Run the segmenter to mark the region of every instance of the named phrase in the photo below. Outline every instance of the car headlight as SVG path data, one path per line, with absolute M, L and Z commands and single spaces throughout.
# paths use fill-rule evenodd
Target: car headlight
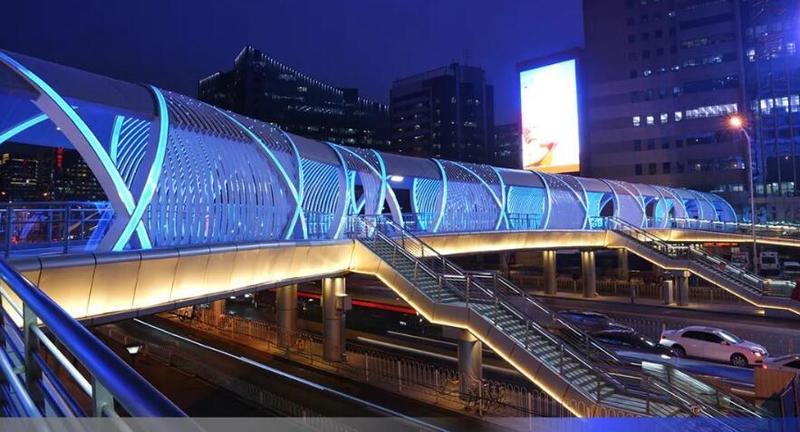
M 764 352 L 753 350 L 752 353 L 757 357 L 761 357 L 766 355 L 766 353 Z

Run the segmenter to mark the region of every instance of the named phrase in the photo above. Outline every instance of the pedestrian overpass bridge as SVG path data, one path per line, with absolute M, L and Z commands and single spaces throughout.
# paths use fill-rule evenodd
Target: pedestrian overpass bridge
M 271 125 L 228 112 L 164 89 L 122 82 L 0 50 L 0 144 L 12 142 L 77 149 L 103 189 L 107 200 L 87 203 L 13 203 L 0 207 L 0 229 L 9 266 L 3 266 L 5 329 L 16 336 L 17 369 L 10 355 L 3 370 L 19 399 L 11 413 L 76 412 L 65 395 L 55 399 L 54 379 L 33 363 L 40 342 L 50 351 L 56 350 L 36 324 L 40 320 L 69 351 L 78 352 L 99 384 L 82 387 L 95 400 L 106 401 L 91 412 L 108 415 L 109 400 L 128 397 L 108 374 L 112 364 L 135 381 L 135 373 L 104 354 L 106 363 L 98 365 L 85 345 L 104 353 L 90 334 L 75 329 L 72 319 L 100 322 L 210 301 L 233 294 L 356 272 L 375 275 L 430 321 L 467 330 L 577 415 L 689 416 L 760 416 L 758 409 L 676 370 L 656 366 L 631 367 L 501 276 L 467 272 L 446 259 L 447 255 L 506 250 L 575 248 L 585 250 L 593 267 L 595 248 L 624 248 L 668 270 L 687 270 L 754 304 L 797 313 L 798 307 L 783 293 L 772 292 L 769 283 L 691 245 L 710 238 L 745 241 L 734 209 L 718 195 L 690 190 L 502 168 L 436 159 L 423 159 L 317 141 L 287 134 Z M 134 393 L 147 395 L 145 400 L 126 400 L 125 409 L 138 415 L 176 415 L 176 411 L 153 409 L 159 395 L 137 380 Z M 760 237 L 794 245 L 791 234 Z

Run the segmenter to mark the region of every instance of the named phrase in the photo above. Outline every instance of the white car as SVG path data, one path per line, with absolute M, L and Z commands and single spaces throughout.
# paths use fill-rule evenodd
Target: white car
M 675 357 L 692 357 L 729 363 L 735 366 L 742 367 L 763 364 L 764 360 L 769 354 L 763 346 L 744 340 L 729 332 L 717 328 L 698 326 L 691 326 L 678 330 L 664 330 L 661 335 L 660 344 L 671 349 Z
M 774 369 L 783 371 L 792 372 L 796 374 L 800 374 L 800 354 L 791 354 L 768 359 L 764 364 L 764 367 L 768 369 Z

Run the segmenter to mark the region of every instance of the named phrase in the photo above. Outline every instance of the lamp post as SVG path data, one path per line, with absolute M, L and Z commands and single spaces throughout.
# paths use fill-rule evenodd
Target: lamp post
M 755 210 L 754 193 L 753 178 L 754 172 L 752 160 L 752 143 L 750 135 L 747 130 L 744 119 L 741 115 L 735 114 L 728 118 L 729 125 L 731 128 L 740 132 L 745 136 L 747 144 L 748 176 L 750 198 L 751 218 L 751 225 L 753 248 L 753 270 L 755 275 L 758 276 L 757 243 L 755 220 L 756 215 Z

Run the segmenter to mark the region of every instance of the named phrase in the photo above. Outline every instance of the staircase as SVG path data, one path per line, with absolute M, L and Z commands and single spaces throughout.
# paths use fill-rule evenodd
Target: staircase
M 421 240 L 383 217 L 360 218 L 360 226 L 350 234 L 381 260 L 382 271 L 377 275 L 405 298 L 410 299 L 418 310 L 432 321 L 468 329 L 521 372 L 578 416 L 654 416 L 659 417 L 700 415 L 714 417 L 730 415 L 751 417 L 758 416 L 757 410 L 744 403 L 703 384 L 704 393 L 672 385 L 657 374 L 649 374 L 620 360 L 580 330 L 562 320 L 545 306 L 497 274 L 467 272 L 440 255 Z
M 771 280 L 759 277 L 717 256 L 710 254 L 701 248 L 692 246 L 671 244 L 662 240 L 654 234 L 616 218 L 610 218 L 607 223 L 610 237 L 607 244 L 611 247 L 623 247 L 645 259 L 667 270 L 686 270 L 727 291 L 757 306 L 791 311 L 800 315 L 800 303 L 788 298 L 794 285 L 789 282 Z

